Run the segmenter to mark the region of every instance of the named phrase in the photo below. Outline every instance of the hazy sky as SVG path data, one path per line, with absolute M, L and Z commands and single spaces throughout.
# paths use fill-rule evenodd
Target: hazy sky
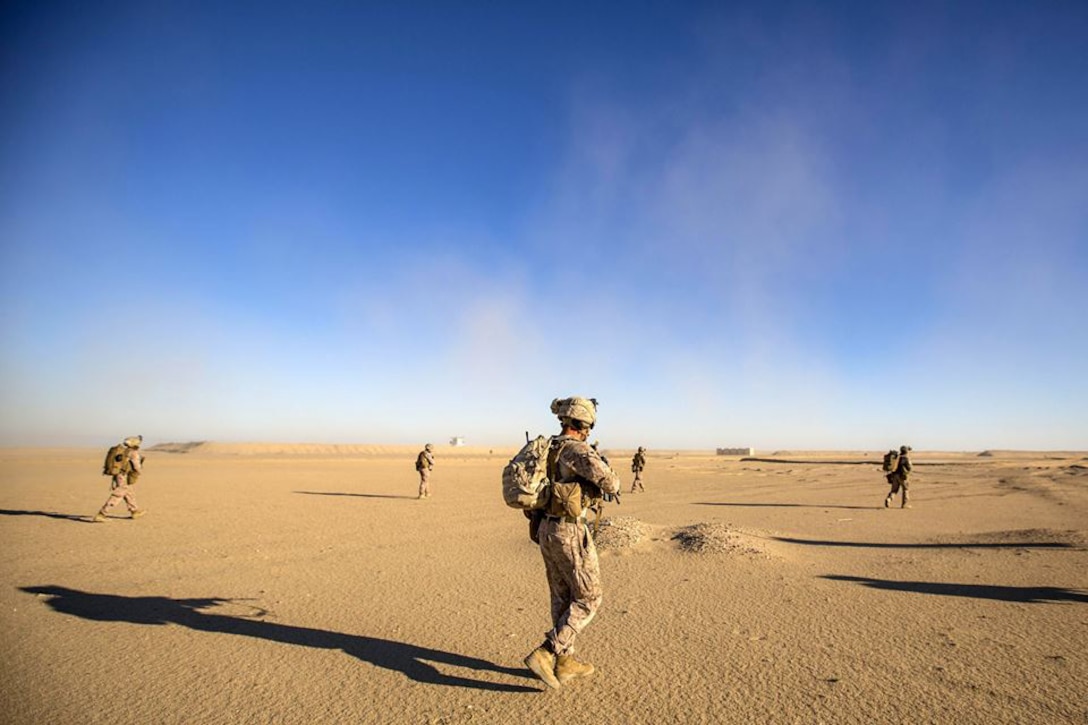
M 140 432 L 149 443 L 186 440 L 414 443 L 463 435 L 471 445 L 514 445 L 529 431 L 554 432 L 550 399 L 578 393 L 601 400 L 597 435 L 604 446 L 887 449 L 1088 448 L 1088 5 L 1079 0 L 1018 2 L 669 3 L 57 2 L 34 0 L 0 5 L 1 444 L 104 444 Z

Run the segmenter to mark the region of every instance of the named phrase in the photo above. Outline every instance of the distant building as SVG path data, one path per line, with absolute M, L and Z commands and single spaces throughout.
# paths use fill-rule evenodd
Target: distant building
M 465 445 L 464 438 L 460 436 L 451 437 L 449 442 L 451 446 L 458 447 Z
M 748 447 L 744 448 L 716 448 L 716 455 L 731 456 L 753 456 L 755 452 L 753 447 Z

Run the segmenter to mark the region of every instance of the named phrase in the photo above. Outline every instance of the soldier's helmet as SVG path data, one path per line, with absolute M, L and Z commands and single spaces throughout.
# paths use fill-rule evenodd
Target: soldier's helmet
M 425 449 L 428 453 L 429 452 L 433 451 L 433 447 L 431 443 L 427 443 L 426 445 L 425 443 Z
M 907 445 L 902 445 L 900 448 L 900 454 L 906 454 L 907 452 L 912 450 L 912 447 Z
M 645 450 L 645 448 L 641 446 L 638 447 L 638 452 L 644 452 Z
M 142 435 L 128 437 L 123 440 L 123 445 L 129 448 L 133 448 L 134 449 L 139 448 L 142 443 Z
M 563 399 L 554 399 L 551 404 L 551 412 L 561 420 L 577 420 L 588 424 L 592 427 L 595 423 L 597 403 L 595 399 L 575 396 Z

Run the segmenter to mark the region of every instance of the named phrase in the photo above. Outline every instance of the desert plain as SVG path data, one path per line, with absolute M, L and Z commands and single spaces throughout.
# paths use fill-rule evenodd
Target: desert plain
M 234 723 L 1088 723 L 1088 456 L 1082 452 L 915 452 L 910 509 L 885 508 L 879 451 L 761 451 L 753 461 L 701 451 L 649 451 L 644 493 L 629 494 L 631 450 L 604 449 L 626 485 L 621 504 L 605 509 L 597 536 L 605 596 L 601 612 L 579 640 L 578 654 L 598 667 L 591 677 L 548 692 L 521 663 L 550 625 L 543 565 L 521 514 L 502 505 L 500 470 L 516 449 L 437 446 L 431 499 L 416 500 L 415 446 L 229 444 L 149 447 L 136 495 L 148 515 L 132 521 L 120 506 L 106 524 L 90 520 L 109 492 L 98 449 L 0 449 L 0 723 Z

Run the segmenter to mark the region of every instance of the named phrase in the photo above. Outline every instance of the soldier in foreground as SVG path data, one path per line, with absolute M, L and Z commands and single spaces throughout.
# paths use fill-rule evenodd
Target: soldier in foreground
M 891 487 L 890 491 L 884 501 L 884 508 L 889 507 L 895 494 L 902 490 L 901 508 L 909 508 L 908 501 L 908 479 L 912 470 L 912 466 L 908 455 L 912 448 L 903 444 L 900 448 L 895 470 L 888 474 L 887 479 Z
M 644 491 L 644 486 L 642 481 L 641 474 L 645 466 L 646 461 L 645 452 L 645 448 L 640 446 L 636 452 L 632 459 L 632 465 L 631 469 L 634 475 L 631 490 L 631 494 L 637 490 Z
M 111 447 L 104 464 L 103 475 L 111 475 L 111 492 L 107 500 L 93 518 L 95 523 L 107 521 L 106 512 L 123 500 L 133 519 L 142 516 L 145 512 L 138 507 L 132 492 L 132 486 L 141 475 L 143 458 L 138 451 L 142 441 L 142 435 L 125 438 L 121 445 Z
M 607 501 L 620 492 L 619 477 L 586 441 L 596 421 L 596 400 L 573 397 L 552 402 L 551 411 L 559 418 L 562 428 L 560 435 L 552 438 L 548 458 L 548 476 L 552 482 L 552 492 L 537 534 L 550 592 L 552 629 L 546 633 L 545 641 L 525 658 L 525 663 L 536 676 L 553 689 L 574 678 L 592 674 L 595 666 L 574 659 L 575 640 L 594 617 L 602 601 L 598 556 L 586 522 L 587 511 L 603 496 Z
M 416 460 L 415 467 L 419 474 L 420 478 L 418 496 L 419 500 L 430 496 L 429 483 L 430 473 L 434 465 L 433 447 L 431 443 L 427 443 L 424 448 L 418 455 Z

